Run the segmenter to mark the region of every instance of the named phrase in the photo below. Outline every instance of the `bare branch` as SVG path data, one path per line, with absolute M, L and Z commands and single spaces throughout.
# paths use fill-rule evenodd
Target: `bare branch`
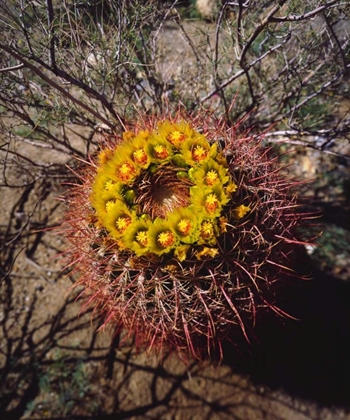
M 238 12 L 237 20 L 236 39 L 236 47 L 238 55 L 240 55 L 242 51 L 243 47 L 242 30 L 242 21 L 243 11 L 244 5 L 242 0 L 240 0 L 238 6 L 239 7 Z
M 46 76 L 39 68 L 32 64 L 22 56 L 15 52 L 12 48 L 0 43 L 0 48 L 8 53 L 15 58 L 32 71 L 43 80 L 73 102 L 87 111 L 105 124 L 112 128 L 113 124 L 99 113 L 89 106 L 84 102 L 76 98 L 72 95 L 65 89 L 63 88 L 53 80 Z
M 331 8 L 332 7 L 339 7 L 337 6 L 348 4 L 343 2 L 341 3 L 340 4 L 338 0 L 333 0 L 321 6 L 314 10 L 309 12 L 302 15 L 293 15 L 281 17 L 277 17 L 271 16 L 270 20 L 268 21 L 276 23 L 281 22 L 295 22 L 305 20 L 313 17 L 327 9 Z
M 14 66 L 1 69 L 0 68 L 0 73 L 2 73 L 14 71 L 19 70 L 25 67 L 23 63 L 20 64 L 15 66 Z
M 326 22 L 327 26 L 331 33 L 337 45 L 341 55 L 344 67 L 344 69 L 346 69 L 348 64 L 347 61 L 345 53 L 343 48 L 327 16 L 326 13 L 323 13 L 323 16 Z
M 340 72 L 334 76 L 331 80 L 329 80 L 325 83 L 317 90 L 313 93 L 309 95 L 300 102 L 294 106 L 291 110 L 276 118 L 275 122 L 283 120 L 285 118 L 293 113 L 298 109 L 299 109 L 304 106 L 307 102 L 311 101 L 313 98 L 317 97 L 329 87 L 336 83 L 343 75 L 343 72 Z M 350 69 L 350 63 L 346 68 Z
M 50 37 L 50 46 L 49 50 L 50 58 L 50 65 L 54 68 L 56 68 L 55 46 L 55 40 L 54 19 L 54 12 L 52 2 L 52 0 L 46 0 L 47 9 L 48 29 L 49 27 Z
M 269 142 L 276 144 L 280 143 L 285 144 L 289 144 L 295 146 L 301 146 L 307 148 L 309 148 L 320 151 L 324 153 L 332 155 L 337 157 L 346 159 L 346 160 L 350 161 L 350 156 L 330 150 L 324 148 L 324 147 L 316 145 L 314 141 L 310 141 L 298 139 L 297 137 L 307 136 L 311 136 L 313 134 L 306 132 L 301 133 L 295 130 L 286 130 L 284 131 L 278 131 L 264 134 L 264 137 L 268 139 Z
M 263 30 L 271 21 L 271 19 L 273 16 L 287 0 L 282 0 L 272 8 L 267 15 L 262 21 L 255 29 L 254 31 L 249 38 L 244 46 L 240 56 L 240 64 L 243 68 L 246 55 L 247 53 L 252 44 L 258 36 Z
M 238 71 L 233 75 L 220 84 L 217 88 L 214 89 L 205 96 L 206 97 L 201 98 L 200 103 L 203 103 L 210 99 L 210 98 L 229 85 L 235 80 L 245 74 L 245 69 L 244 71 L 243 69 Z M 259 57 L 247 65 L 246 64 L 246 69 L 249 69 L 253 67 L 258 63 L 267 57 L 268 55 L 282 47 L 286 40 L 285 41 L 271 48 Z

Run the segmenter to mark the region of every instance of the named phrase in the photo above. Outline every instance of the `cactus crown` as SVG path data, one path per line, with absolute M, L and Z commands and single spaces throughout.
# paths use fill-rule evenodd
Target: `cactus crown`
M 276 302 L 276 295 L 286 280 L 295 278 L 293 271 L 301 243 L 295 230 L 305 218 L 297 210 L 296 182 L 281 174 L 280 169 L 256 136 L 237 137 L 234 130 L 205 115 L 184 120 L 179 113 L 176 117 L 162 120 L 156 124 L 153 117 L 144 117 L 137 127 L 109 139 L 102 134 L 101 142 L 104 146 L 98 156 L 81 174 L 81 184 L 74 189 L 70 197 L 67 221 L 70 226 L 69 237 L 73 245 L 73 262 L 82 275 L 77 283 L 84 285 L 90 302 L 107 315 L 107 320 L 124 326 L 126 330 L 137 335 L 138 341 L 150 347 L 162 345 L 202 358 L 221 349 L 222 342 L 244 336 L 247 340 L 259 314 L 268 310 L 280 315 L 285 315 Z
M 115 241 L 119 250 L 127 250 L 139 256 L 148 254 L 172 256 L 182 262 L 190 251 L 199 259 L 207 255 L 211 256 L 217 253 L 216 237 L 225 231 L 228 219 L 223 216 L 224 208 L 234 197 L 237 186 L 230 176 L 226 160 L 215 144 L 210 144 L 205 136 L 194 129 L 184 121 L 173 123 L 166 120 L 158 124 L 157 128 L 150 132 L 143 131 L 137 134 L 125 131 L 122 142 L 106 159 L 106 151 L 100 153 L 100 165 L 92 186 L 91 203 L 96 212 L 99 225 L 104 227 Z M 241 205 L 233 208 L 233 217 L 230 223 L 245 216 L 250 210 L 249 206 Z

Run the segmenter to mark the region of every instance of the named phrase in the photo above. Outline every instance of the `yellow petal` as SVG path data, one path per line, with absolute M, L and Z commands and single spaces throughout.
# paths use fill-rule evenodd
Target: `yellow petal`
M 203 257 L 210 256 L 208 257 L 214 258 L 219 252 L 217 248 L 215 248 L 203 247 L 203 249 L 195 254 L 197 258 L 197 259 L 201 259 Z

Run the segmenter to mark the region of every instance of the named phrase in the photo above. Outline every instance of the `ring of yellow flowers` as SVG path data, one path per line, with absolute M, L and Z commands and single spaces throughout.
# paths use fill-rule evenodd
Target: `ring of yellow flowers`
M 197 258 L 216 255 L 216 237 L 226 230 L 223 209 L 229 202 L 237 187 L 231 178 L 226 160 L 215 144 L 210 144 L 206 137 L 194 129 L 184 121 L 176 123 L 165 120 L 152 132 L 142 131 L 137 134 L 126 131 L 123 135 L 123 141 L 113 150 L 103 150 L 99 156 L 99 163 L 90 198 L 91 205 L 95 209 L 99 225 L 105 228 L 121 250 L 127 250 L 139 256 L 150 254 L 160 255 L 169 254 L 183 261 L 189 248 L 195 246 Z M 175 184 L 174 191 L 170 190 L 163 200 L 164 214 L 158 213 L 154 214 L 141 204 L 143 199 L 138 192 L 138 184 L 158 173 L 160 179 L 166 169 L 171 175 L 171 183 Z M 234 209 L 235 217 L 242 218 L 250 211 L 249 207 L 241 205 Z M 185 198 L 177 197 L 176 189 L 189 192 Z M 167 188 L 167 179 L 164 175 L 164 188 Z

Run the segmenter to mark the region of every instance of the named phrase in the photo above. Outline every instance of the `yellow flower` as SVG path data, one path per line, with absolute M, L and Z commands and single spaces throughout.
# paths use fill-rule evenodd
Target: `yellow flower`
M 234 209 L 234 218 L 236 219 L 240 219 L 244 217 L 247 213 L 251 211 L 250 207 L 249 206 L 241 205 Z
M 225 185 L 230 181 L 230 177 L 227 175 L 228 169 L 213 159 L 211 158 L 206 161 L 201 164 L 202 165 L 197 165 L 189 169 L 188 173 L 191 180 L 195 182 L 196 185 L 201 186 L 213 186 L 219 183 Z
M 151 226 L 150 222 L 141 218 L 137 219 L 135 218 L 125 231 L 123 235 L 123 240 L 126 249 L 132 250 L 137 256 L 141 256 L 149 252 L 149 229 Z
M 207 174 L 204 179 L 206 184 L 210 186 L 211 186 L 216 183 L 219 179 L 218 173 L 214 170 L 209 170 Z
M 196 133 L 193 129 L 187 122 L 183 121 L 177 122 L 178 123 L 173 123 L 167 120 L 166 120 L 158 124 L 158 136 L 169 141 L 174 147 L 179 148 L 184 141 L 192 137 Z
M 159 161 L 163 162 L 169 160 L 173 155 L 173 148 L 170 142 L 165 139 L 161 138 L 158 136 L 152 136 L 147 143 L 147 151 L 152 161 L 158 163 Z
M 214 229 L 214 225 L 213 222 L 209 221 L 204 221 L 201 226 L 200 230 L 200 234 L 201 236 L 204 240 L 208 240 L 213 238 L 215 233 Z
M 225 190 L 228 194 L 235 192 L 237 190 L 237 186 L 233 181 L 229 181 L 229 182 Z
M 149 246 L 151 252 L 157 255 L 161 255 L 165 253 L 168 253 L 175 248 L 178 243 L 178 238 L 172 226 L 172 223 L 166 220 L 159 218 L 157 218 L 150 227 L 149 232 Z
M 198 226 L 201 222 L 201 217 L 199 214 L 195 214 L 190 208 L 186 207 L 182 207 L 177 209 L 172 213 L 168 215 L 168 220 L 179 237 L 180 241 L 187 244 L 196 242 L 199 236 Z
M 140 138 L 145 140 L 150 136 L 150 132 L 145 130 L 144 131 L 140 131 L 137 136 L 137 137 L 141 137 Z
M 165 231 L 158 234 L 157 239 L 158 244 L 164 248 L 170 247 L 174 245 L 175 241 L 175 235 L 170 231 Z
M 197 135 L 184 141 L 181 145 L 180 149 L 187 164 L 191 166 L 201 164 L 211 158 L 215 158 L 217 152 L 217 148 L 216 144 L 210 145 L 208 141 L 204 135 L 197 133 Z
M 219 218 L 219 223 L 220 233 L 228 232 L 227 231 L 227 227 L 228 221 L 227 217 L 223 216 Z
M 148 161 L 148 156 L 143 148 L 139 149 L 137 149 L 137 150 L 133 152 L 133 158 L 136 163 L 141 166 L 146 165 Z
M 178 271 L 178 266 L 174 264 L 168 264 L 162 267 L 162 271 L 172 273 L 174 273 Z
M 195 186 L 190 188 L 190 192 L 192 200 L 193 211 L 197 214 L 201 214 L 205 217 L 215 218 L 220 216 L 223 206 L 227 204 L 229 200 L 229 198 L 225 192 L 223 185 L 218 184 L 212 188 L 208 187 L 200 188 L 199 186 Z
M 133 160 L 136 164 L 136 165 L 140 166 L 145 170 L 150 164 L 150 155 L 146 152 L 147 146 L 147 140 L 150 134 L 147 132 L 140 132 L 132 141 L 126 144 L 126 154 L 125 156 Z
M 101 165 L 105 163 L 112 157 L 113 153 L 113 151 L 109 149 L 105 149 L 101 151 L 98 156 L 99 162 Z
M 199 236 L 198 244 L 212 245 L 216 245 L 217 240 L 216 239 L 219 234 L 217 226 L 213 221 L 209 220 L 204 220 L 201 225 L 200 228 L 200 238 Z
M 121 216 L 117 218 L 116 223 L 117 228 L 122 234 L 132 222 L 132 221 L 131 217 L 125 216 Z
M 191 248 L 191 245 L 180 245 L 175 248 L 174 255 L 180 262 L 184 261 L 186 259 L 188 250 Z
M 149 133 L 147 135 L 142 132 L 135 136 L 132 132 L 130 135 L 123 136 L 127 139 L 116 148 L 114 158 L 112 162 L 115 167 L 119 167 L 125 163 L 125 161 L 134 166 L 140 167 L 143 169 L 147 169 L 151 161 L 150 156 L 147 152 L 147 140 Z
M 155 145 L 154 148 L 153 147 L 155 157 L 159 159 L 167 159 L 165 158 L 169 157 L 169 152 L 165 146 L 158 144 L 159 145 Z
M 133 221 L 136 220 L 136 216 L 134 212 L 129 209 L 127 205 L 120 200 L 110 201 L 106 203 L 106 213 L 103 218 L 103 223 L 105 227 L 109 232 L 111 236 L 119 240 L 122 238 L 126 230 L 131 226 Z
M 174 145 L 178 145 L 182 143 L 187 137 L 187 136 L 179 131 L 172 131 L 167 137 L 168 141 Z
M 148 238 L 147 231 L 143 230 L 139 230 L 141 231 L 138 231 L 135 237 L 135 240 L 141 245 L 145 247 L 148 245 Z
M 112 211 L 119 205 L 113 200 L 109 200 L 106 204 L 106 209 L 107 213 Z
M 120 183 L 110 179 L 110 177 L 102 171 L 99 171 L 96 176 L 95 181 L 92 187 L 92 191 L 90 195 L 90 201 L 96 212 L 100 222 L 103 224 L 103 219 L 106 214 L 106 206 L 108 202 L 113 201 L 117 201 L 121 199 L 121 187 Z
M 212 258 L 214 258 L 219 252 L 220 251 L 216 248 L 204 247 L 203 248 L 201 251 L 197 251 L 196 254 L 195 253 L 197 259 L 202 259 L 202 257 L 206 257 L 208 256 Z
M 110 179 L 108 179 L 108 180 L 105 184 L 105 185 L 104 189 L 108 191 L 112 191 L 116 183 L 114 183 L 116 182 Z
M 194 147 L 192 151 L 192 157 L 194 161 L 199 162 L 205 160 L 208 156 L 209 151 L 202 146 L 198 145 Z
M 134 180 L 137 174 L 137 171 L 134 165 L 130 162 L 127 161 L 117 168 L 116 173 L 119 180 L 126 183 L 129 183 Z
M 187 236 L 189 233 L 191 229 L 192 225 L 190 220 L 188 219 L 181 219 L 177 225 L 177 228 L 180 233 L 184 236 Z
M 213 214 L 216 210 L 218 207 L 219 203 L 218 199 L 216 195 L 211 193 L 206 197 L 204 206 L 208 213 Z

